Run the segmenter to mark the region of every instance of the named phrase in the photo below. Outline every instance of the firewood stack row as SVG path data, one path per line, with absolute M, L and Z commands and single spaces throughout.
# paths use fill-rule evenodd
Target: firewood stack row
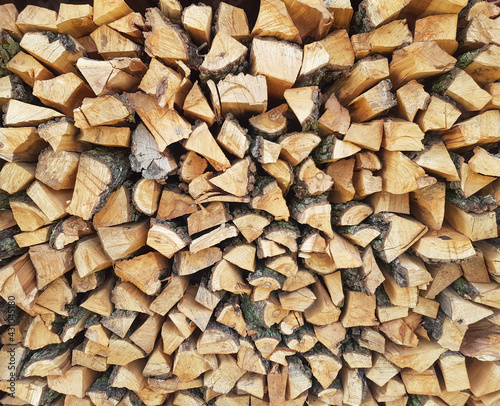
M 2 405 L 65 406 L 252 405 L 407 405 L 492 406 L 500 403 L 500 243 L 497 224 L 500 188 L 500 8 L 494 2 L 458 0 L 340 0 L 261 0 L 255 23 L 249 22 L 245 10 L 230 4 L 182 6 L 177 0 L 164 0 L 141 15 L 122 0 L 95 0 L 93 4 L 61 4 L 58 11 L 33 5 L 17 11 L 15 4 L 0 5 L 0 105 L 4 107 L 0 132 L 0 385 Z

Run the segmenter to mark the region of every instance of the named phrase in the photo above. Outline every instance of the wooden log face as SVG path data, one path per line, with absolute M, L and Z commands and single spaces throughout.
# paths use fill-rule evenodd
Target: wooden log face
M 30 5 L 18 11 L 16 2 L 0 6 L 0 177 L 0 365 L 14 361 L 15 397 L 2 395 L 0 404 L 44 406 L 203 406 L 377 405 L 497 405 L 500 401 L 500 178 L 500 8 L 497 2 L 454 0 L 272 0 L 189 4 L 180 0 L 163 0 L 145 11 L 124 0 L 96 0 L 91 4 Z M 11 369 L 0 367 L 0 391 L 9 394 Z

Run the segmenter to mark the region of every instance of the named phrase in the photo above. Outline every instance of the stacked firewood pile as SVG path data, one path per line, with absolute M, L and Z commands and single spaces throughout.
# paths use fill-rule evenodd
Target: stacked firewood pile
M 500 9 L 494 2 L 450 0 L 261 0 L 256 23 L 249 23 L 244 9 L 224 2 L 211 6 L 167 0 L 141 14 L 121 0 L 95 0 L 93 4 L 60 4 L 58 11 L 32 5 L 17 11 L 15 4 L 0 5 L 0 104 L 3 108 L 0 142 L 0 401 L 4 405 L 64 406 L 253 405 L 407 405 L 500 405 L 500 244 L 497 225 L 500 197 Z

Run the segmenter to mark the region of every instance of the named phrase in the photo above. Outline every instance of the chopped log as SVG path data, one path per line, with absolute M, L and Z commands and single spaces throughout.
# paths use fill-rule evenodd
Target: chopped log
M 182 6 L 178 0 L 160 0 L 159 4 L 161 12 L 173 22 L 176 24 L 179 24 L 181 20 L 180 21 L 182 10 Z
M 124 154 L 120 151 L 102 148 L 90 151 L 81 155 L 78 169 L 73 197 L 67 209 L 68 213 L 81 217 L 85 220 L 89 220 L 105 201 L 112 190 L 122 183 L 128 171 L 128 163 L 125 159 Z M 94 170 L 95 167 L 99 168 L 100 176 L 96 176 Z M 92 179 L 92 186 L 90 189 L 87 179 Z
M 294 189 L 295 194 L 298 198 L 302 199 L 307 196 L 316 196 L 324 193 L 330 189 L 334 183 L 331 177 L 322 171 L 318 169 L 311 158 L 308 158 L 299 166 L 296 177 L 297 184 Z
M 11 99 L 4 107 L 5 114 L 3 119 L 6 126 L 19 127 L 24 127 L 37 126 L 55 118 L 63 117 L 63 115 L 55 110 L 26 103 L 13 99 Z
M 144 19 L 140 13 L 131 13 L 126 15 L 121 18 L 109 23 L 109 27 L 117 31 L 133 41 L 140 44 L 143 44 L 144 40 L 142 32 L 146 27 Z
M 391 81 L 387 79 L 380 81 L 376 86 L 355 98 L 347 105 L 350 112 L 352 120 L 358 122 L 364 122 L 374 118 L 379 115 L 385 112 L 396 105 L 397 103 L 395 96 L 391 91 L 392 87 Z
M 464 49 L 476 49 L 488 44 L 491 43 L 498 45 L 498 40 L 493 33 L 497 29 L 497 23 L 495 19 L 489 18 L 486 15 L 480 14 L 472 18 L 471 18 L 466 27 L 460 32 L 459 37 L 461 44 Z
M 443 139 L 447 148 L 450 150 L 454 150 L 474 145 L 481 145 L 497 141 L 500 137 L 497 130 L 497 120 L 500 113 L 495 110 L 489 110 L 466 120 L 456 125 L 449 130 L 444 132 Z M 479 125 L 479 133 L 475 133 L 471 132 L 471 128 L 475 127 Z M 474 134 L 473 138 L 470 137 Z
M 14 239 L 20 248 L 27 247 L 44 243 L 49 241 L 54 226 L 48 225 L 50 226 L 44 227 L 34 231 L 21 233 L 14 235 Z M 7 238 L 3 243 L 9 244 L 9 240 Z
M 203 62 L 200 66 L 201 78 L 202 82 L 211 79 L 218 81 L 229 74 L 235 74 L 242 70 L 241 69 L 247 53 L 248 49 L 230 35 L 224 31 L 219 31 L 212 41 L 210 50 L 205 57 Z
M 224 153 L 217 144 L 215 140 L 210 132 L 206 123 L 202 123 L 195 128 L 189 137 L 184 146 L 187 150 L 195 152 L 205 157 L 212 166 L 217 170 L 226 170 L 231 166 L 227 158 Z
M 460 64 L 459 66 L 463 66 L 465 71 L 481 86 L 486 84 L 495 82 L 498 78 L 499 74 L 499 70 L 497 69 L 496 62 L 499 56 L 500 48 L 496 45 L 490 44 L 481 48 L 476 52 L 473 51 L 465 53 L 459 60 Z
M 147 68 L 138 58 L 121 57 L 105 61 L 101 61 L 87 58 L 79 58 L 76 65 L 89 84 L 96 96 L 108 95 L 125 91 L 130 91 L 136 88 L 145 74 Z
M 300 164 L 311 152 L 316 147 L 320 144 L 321 138 L 312 132 L 303 132 L 301 133 L 291 133 L 283 136 L 278 140 L 281 147 L 280 156 L 293 166 Z
M 379 151 L 382 142 L 383 132 L 383 120 L 374 120 L 366 123 L 352 123 L 346 133 L 344 140 L 356 145 L 361 148 L 367 149 L 373 151 Z M 369 137 L 365 136 L 370 133 Z
M 383 191 L 372 194 L 367 200 L 373 208 L 375 214 L 386 211 L 389 212 L 405 214 L 410 214 L 409 193 L 399 194 L 395 194 Z
M 259 162 L 264 165 L 269 164 L 277 163 L 281 152 L 281 145 L 277 143 L 267 140 L 261 136 L 257 136 L 252 144 L 251 149 L 251 153 L 257 160 Z
M 346 296 L 345 310 L 341 317 L 341 322 L 345 328 L 356 326 L 370 326 L 377 325 L 378 321 L 375 318 L 375 307 L 376 305 L 375 296 L 369 296 L 364 293 L 352 291 L 348 290 Z
M 22 34 L 16 24 L 16 20 L 19 13 L 16 7 L 13 3 L 8 3 L 10 4 L 5 4 L 1 6 L 2 17 L 0 25 L 3 29 L 17 41 L 18 41 L 22 38 Z
M 313 304 L 316 298 L 315 294 L 308 288 L 305 287 L 291 292 L 280 292 L 279 295 L 280 304 L 283 309 L 297 311 L 303 311 Z
M 150 216 L 155 214 L 158 208 L 161 192 L 161 187 L 159 183 L 154 180 L 152 180 L 141 178 L 134 186 L 133 190 L 132 199 L 136 209 L 145 214 Z
M 34 231 L 50 223 L 50 221 L 40 208 L 26 195 L 25 196 L 13 197 L 8 200 L 8 204 L 12 210 L 12 214 L 21 231 Z
M 191 89 L 187 95 L 184 101 L 183 108 L 185 115 L 193 120 L 200 119 L 206 122 L 210 127 L 215 121 L 215 115 L 212 110 L 206 98 L 200 88 L 197 81 Z
M 433 174 L 443 177 L 449 181 L 455 181 L 459 180 L 458 172 L 445 146 L 442 142 L 433 142 L 435 143 L 428 144 L 423 151 L 417 154 L 416 158 L 414 158 L 414 162 L 424 169 Z
M 341 381 L 344 388 L 343 398 L 343 402 L 347 404 L 360 404 L 363 400 L 363 390 L 364 386 L 362 378 L 363 376 L 358 369 L 351 369 L 347 367 L 343 367 L 340 373 L 341 377 Z
M 217 244 L 226 239 L 236 237 L 238 233 L 237 228 L 233 225 L 229 225 L 226 223 L 224 223 L 216 229 L 199 237 L 194 239 L 190 244 L 190 251 L 193 255 L 202 250 L 213 246 Z
M 446 187 L 444 183 L 439 182 L 435 184 L 412 192 L 410 193 L 411 204 L 411 211 L 414 216 L 431 230 L 439 230 L 442 226 L 445 214 L 445 201 Z
M 366 218 L 374 212 L 371 207 L 365 204 L 356 202 L 351 202 L 353 203 L 348 203 L 332 205 L 332 224 L 339 226 L 355 226 L 362 222 Z
M 37 350 L 49 345 L 58 344 L 62 343 L 60 337 L 49 329 L 41 318 L 40 316 L 35 316 L 28 325 L 23 339 L 23 346 L 31 350 Z
M 261 178 L 256 181 L 254 189 L 254 195 L 251 201 L 250 206 L 255 209 L 264 210 L 274 216 L 275 220 L 283 220 L 288 221 L 290 213 L 282 194 L 282 192 L 275 181 L 268 178 Z
M 93 92 L 78 76 L 73 73 L 68 73 L 59 76 L 53 79 L 35 81 L 33 89 L 33 95 L 37 97 L 46 105 L 59 110 L 69 117 L 73 117 L 73 110 L 81 105 L 82 101 L 87 97 L 93 97 Z M 64 94 L 60 91 L 64 88 Z
M 447 352 L 441 355 L 438 362 L 442 373 L 447 391 L 451 392 L 470 389 L 470 384 L 465 363 L 465 357 L 460 354 Z M 452 372 L 453 374 L 453 380 L 452 377 Z
M 292 167 L 289 163 L 283 160 L 279 159 L 275 162 L 271 163 L 262 164 L 262 168 L 270 175 L 274 177 L 283 193 L 285 195 L 288 191 L 293 182 L 294 178 Z M 268 142 L 262 145 L 270 145 Z
M 83 278 L 91 274 L 105 269 L 112 265 L 104 250 L 97 235 L 87 237 L 83 238 L 76 243 L 74 254 L 75 267 L 80 278 Z
M 44 377 L 51 375 L 61 376 L 70 368 L 70 362 L 71 350 L 65 345 L 59 345 L 51 345 L 34 353 L 25 363 L 21 372 L 21 376 L 22 378 L 34 376 Z
M 83 4 L 65 4 L 60 4 L 56 23 L 57 27 L 57 31 L 63 34 L 67 34 L 72 36 L 75 38 L 79 38 L 88 35 L 97 28 L 93 21 L 93 8 L 91 5 Z
M 141 123 L 136 129 L 132 135 L 132 154 L 130 157 L 131 167 L 134 172 L 141 172 L 146 179 L 163 179 L 168 177 L 177 167 L 177 163 L 167 148 L 162 152 L 158 149 L 158 145 L 153 136 Z
M 61 74 L 68 73 L 77 73 L 74 65 L 80 57 L 85 56 L 85 50 L 75 39 L 68 35 L 64 34 L 56 34 L 46 31 L 44 32 L 29 32 L 24 35 L 19 45 L 26 51 L 41 62 L 45 64 L 50 68 Z
M 153 58 L 146 73 L 144 75 L 140 83 L 139 88 L 148 94 L 155 97 L 156 101 L 160 107 L 166 107 L 171 108 L 173 103 L 181 107 L 192 85 L 190 80 L 186 78 L 180 73 L 165 65 L 157 59 Z
M 133 259 L 126 261 L 120 261 L 115 264 L 115 272 L 122 280 L 131 282 L 148 295 L 159 293 L 161 286 L 159 279 L 161 273 L 168 269 L 168 264 L 164 257 L 157 253 L 150 253 L 135 257 Z M 142 271 L 140 275 L 137 275 L 135 271 L 136 267 L 139 267 Z
M 108 3 L 104 1 L 98 1 L 94 3 L 94 23 L 98 25 L 107 24 L 120 18 L 132 12 L 132 11 L 127 5 L 125 1 L 117 1 L 112 3 Z
M 244 281 L 244 280 L 238 267 L 223 259 L 216 264 L 212 270 L 212 273 L 210 281 L 210 287 L 212 291 L 226 290 L 236 294 L 250 294 L 252 290 Z
M 74 110 L 75 126 L 79 128 L 85 128 L 103 125 L 125 125 L 134 121 L 134 111 L 126 99 L 117 95 L 106 95 L 95 98 L 86 98 L 80 106 Z
M 182 24 L 187 33 L 188 33 L 196 45 L 210 44 L 211 38 L 212 12 L 212 8 L 203 4 L 198 5 L 192 4 L 184 9 L 182 12 Z
M 34 179 L 35 177 L 36 165 L 32 163 L 16 162 L 6 163 L 0 171 L 0 189 L 1 189 L 12 195 L 13 194 L 25 190 Z
M 294 89 L 288 89 L 284 92 L 284 96 L 288 104 L 301 124 L 304 132 L 309 128 L 314 128 L 317 124 L 319 116 L 319 106 L 321 102 L 320 92 L 318 86 L 311 86 L 307 87 L 303 87 Z
M 456 42 L 458 17 L 456 14 L 444 14 L 440 15 L 431 15 L 427 17 L 419 19 L 415 22 L 415 35 L 414 42 L 430 41 L 434 41 L 445 51 L 451 55 L 454 54 L 458 47 L 458 42 Z
M 144 220 L 142 221 L 134 222 L 116 226 L 102 227 L 98 229 L 98 234 L 104 250 L 109 257 L 114 261 L 124 258 L 136 251 L 146 244 L 146 239 L 148 238 L 149 220 Z
M 267 108 L 267 87 L 265 78 L 262 74 L 254 75 L 247 75 L 243 73 L 236 75 L 228 75 L 216 85 L 220 98 L 222 116 L 231 113 L 238 117 L 248 116 L 265 112 Z
M 358 62 L 345 77 L 338 79 L 327 92 L 328 95 L 331 92 L 335 93 L 340 103 L 345 106 L 353 100 L 371 87 L 375 85 L 380 81 L 389 78 L 389 66 L 387 58 L 374 56 L 374 57 L 365 58 Z
M 51 79 L 55 76 L 45 67 L 32 56 L 21 51 L 14 55 L 5 66 L 7 69 L 20 77 L 22 81 L 32 87 L 37 80 L 44 80 Z
M 180 176 L 183 181 L 189 184 L 190 183 L 197 178 L 203 175 L 208 166 L 206 159 L 191 151 L 189 151 L 186 155 L 181 157 L 180 168 Z
M 50 221 L 56 220 L 66 215 L 66 209 L 70 200 L 72 192 L 71 190 L 54 190 L 45 185 L 37 180 L 35 180 L 27 190 L 26 193 L 42 211 Z
M 304 46 L 304 54 L 303 63 L 299 74 L 298 83 L 303 84 L 319 84 L 339 76 L 349 68 L 354 63 L 354 52 L 346 30 L 342 29 L 333 32 L 323 39 Z
M 499 165 L 500 160 L 494 155 L 489 153 L 484 149 L 479 146 L 473 149 L 474 154 L 472 158 L 468 162 L 470 168 L 474 171 L 483 175 L 492 176 L 497 176 Z
M 89 295 L 88 299 L 83 302 L 80 306 L 88 310 L 105 317 L 110 317 L 114 309 L 114 305 L 112 302 L 112 296 L 111 298 L 112 291 L 115 285 L 115 278 L 107 278 L 102 284 Z
M 430 95 L 425 91 L 423 86 L 415 80 L 413 80 L 401 87 L 396 91 L 396 95 L 398 103 L 398 114 L 408 121 L 413 121 L 418 111 L 425 111 L 428 107 L 430 99 Z
M 472 358 L 467 368 L 467 371 L 469 375 L 470 385 L 471 392 L 476 396 L 480 396 L 500 390 L 494 378 L 498 373 L 498 369 L 496 363 L 492 361 L 480 361 Z
M 74 188 L 76 180 L 79 163 L 79 155 L 78 153 L 66 151 L 56 152 L 51 148 L 47 148 L 40 153 L 36 169 L 36 178 L 48 186 L 55 190 L 68 189 Z
M 217 137 L 217 140 L 220 145 L 229 152 L 235 155 L 239 158 L 243 158 L 245 154 L 250 146 L 250 141 L 247 135 L 247 130 L 240 126 L 237 120 L 230 115 L 227 115 L 220 131 Z
M 247 17 L 244 9 L 236 7 L 225 2 L 221 2 L 218 7 L 214 19 L 214 29 L 215 35 L 222 31 L 241 42 L 246 42 L 249 38 L 249 30 Z
M 158 145 L 158 151 L 163 152 L 168 145 L 181 140 L 187 138 L 191 132 L 191 127 L 185 119 L 178 115 L 175 110 L 167 109 L 160 107 L 153 97 L 140 92 L 135 93 L 126 93 L 125 95 L 155 139 Z
M 286 4 L 280 0 L 263 0 L 260 5 L 258 16 L 251 34 L 253 37 L 257 36 L 264 37 L 268 36 L 277 38 L 283 40 L 298 43 L 302 43 L 298 30 L 293 21 L 286 7 Z
M 496 224 L 495 212 L 487 211 L 479 213 L 476 211 L 468 211 L 455 204 L 453 201 L 447 201 L 445 215 L 447 220 L 453 228 L 470 238 L 472 241 L 476 241 L 491 238 L 495 238 L 498 236 L 498 232 L 495 226 Z
M 420 129 L 417 124 L 407 121 L 399 119 L 386 119 L 384 122 L 384 136 L 382 144 L 382 147 L 389 151 L 418 151 L 424 148 L 421 141 L 423 140 L 425 134 Z
M 180 276 L 189 275 L 193 274 L 210 266 L 222 259 L 222 253 L 218 247 L 210 247 L 201 250 L 195 254 L 187 250 L 183 250 L 176 253 L 174 257 L 174 262 L 173 266 L 174 268 Z
M 423 42 L 415 42 L 394 52 L 392 60 L 390 64 L 390 78 L 395 88 L 399 88 L 413 79 L 419 79 L 431 77 L 441 73 L 444 73 L 452 69 L 457 60 L 441 49 L 435 41 L 425 41 Z M 416 63 L 416 58 L 418 58 L 418 63 Z
M 38 289 L 42 289 L 51 282 L 55 280 L 68 271 L 73 268 L 74 264 L 72 254 L 72 247 L 68 247 L 61 250 L 55 250 L 51 248 L 48 243 L 36 246 L 30 247 L 30 258 L 36 270 L 37 276 L 37 285 Z
M 459 265 L 454 263 L 448 263 L 450 264 L 436 265 L 429 265 L 428 269 L 432 276 L 433 280 L 430 285 L 426 292 L 423 292 L 423 296 L 428 299 L 434 299 L 436 296 L 438 294 L 450 285 L 461 276 L 461 269 Z
M 232 166 L 223 173 L 210 179 L 209 182 L 218 187 L 226 192 L 236 196 L 242 197 L 248 194 L 248 190 L 251 186 L 249 183 L 249 177 L 253 166 L 250 158 L 235 161 Z
M 151 26 L 152 30 L 145 39 L 145 50 L 148 55 L 152 57 L 156 57 L 163 61 L 168 65 L 176 66 L 179 61 L 194 66 L 198 66 L 200 62 L 194 47 L 186 33 L 180 29 L 181 28 L 171 22 L 162 14 L 158 8 L 151 8 L 146 11 L 145 17 L 147 24 Z
M 59 377 L 57 376 L 49 376 L 47 380 L 49 388 L 57 392 L 75 396 L 79 398 L 83 398 L 86 392 L 97 378 L 100 374 L 98 372 L 81 366 L 73 366 L 63 375 Z
M 19 128 L 2 128 L 0 131 L 0 141 L 2 145 L 0 148 L 0 157 L 9 162 L 21 162 L 19 161 L 31 162 L 36 161 L 36 157 L 46 145 L 37 133 L 36 127 L 21 127 Z
M 190 214 L 198 211 L 198 207 L 196 206 L 194 201 L 191 197 L 180 190 L 165 188 L 162 193 L 157 214 L 157 218 L 161 220 L 171 220 L 186 214 Z
M 329 203 L 327 203 L 325 194 L 317 197 L 308 197 L 302 200 L 295 200 L 291 208 L 291 216 L 301 224 L 307 224 L 314 228 L 324 232 L 328 237 L 333 237 L 333 233 L 331 223 L 331 213 L 332 209 Z
M 325 103 L 325 111 L 318 121 L 320 135 L 324 137 L 329 134 L 336 132 L 343 134 L 348 133 L 350 122 L 350 116 L 348 110 L 342 106 L 333 92 Z
M 75 297 L 75 293 L 71 289 L 68 283 L 65 279 L 60 277 L 49 284 L 36 300 L 36 303 L 63 316 L 67 316 L 70 314 L 66 309 L 66 305 L 70 304 Z
M 352 44 L 356 59 L 364 58 L 364 57 L 375 54 L 387 55 L 392 53 L 395 49 L 404 44 L 411 43 L 413 40 L 412 35 L 405 20 L 397 20 L 381 26 L 372 31 L 354 35 L 351 38 Z
M 79 151 L 86 150 L 86 148 L 81 149 L 81 144 L 78 144 L 76 134 L 77 136 L 78 129 L 66 119 L 62 119 L 59 121 L 53 121 L 40 125 L 38 129 L 39 136 L 50 144 L 52 148 L 55 152 L 68 151 Z
M 433 87 L 433 90 L 438 93 L 448 96 L 455 101 L 460 108 L 465 111 L 477 111 L 482 109 L 491 99 L 489 93 L 479 87 L 479 85 L 464 71 L 458 68 L 453 68 L 449 73 L 438 80 Z
M 240 345 L 235 333 L 228 328 L 215 322 L 211 322 L 200 336 L 197 342 L 197 347 L 200 354 L 233 354 L 238 353 Z
M 0 81 L 0 105 L 3 107 L 9 100 L 14 99 L 27 102 L 31 101 L 31 97 L 27 91 L 23 84 L 16 76 L 12 75 L 8 75 L 3 77 Z
M 382 232 L 380 242 L 375 243 L 374 248 L 385 262 L 390 263 L 409 248 L 423 236 L 427 231 L 427 227 L 417 221 L 393 214 L 388 214 L 380 213 L 372 217 L 375 222 L 379 222 Z M 389 225 L 387 232 L 383 229 Z
M 441 305 L 440 307 L 446 315 L 450 317 L 454 321 L 459 321 L 466 326 L 477 322 L 489 316 L 493 313 L 490 309 L 481 305 L 474 303 L 463 298 L 449 288 L 447 288 L 438 295 L 437 299 Z
M 300 48 L 288 43 L 272 39 L 261 39 L 257 37 L 253 39 L 250 56 L 251 68 L 250 73 L 254 75 L 263 75 L 266 77 L 268 90 L 270 97 L 278 99 L 282 97 L 285 90 L 291 88 L 295 82 L 301 66 L 302 56 L 302 51 Z M 272 59 L 267 58 L 269 55 L 273 55 Z
M 335 135 L 330 135 L 323 138 L 318 148 L 316 149 L 314 157 L 317 162 L 322 163 L 335 162 L 353 155 L 360 151 L 359 147 L 349 142 L 338 139 Z

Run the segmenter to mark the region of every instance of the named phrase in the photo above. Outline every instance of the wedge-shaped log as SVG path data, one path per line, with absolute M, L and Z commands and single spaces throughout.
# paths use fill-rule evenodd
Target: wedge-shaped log
M 382 26 L 372 31 L 354 35 L 351 38 L 354 52 L 357 59 L 363 58 L 370 55 L 375 54 L 389 55 L 398 47 L 402 45 L 413 41 L 412 35 L 405 20 L 396 20 Z
M 96 95 L 100 96 L 108 94 L 120 93 L 124 91 L 128 92 L 136 88 L 139 83 L 146 72 L 147 68 L 138 58 L 122 57 L 121 54 L 119 58 L 102 61 L 85 58 L 80 58 L 77 62 L 76 66 L 85 78 Z
M 257 17 L 257 20 L 252 31 L 252 36 L 259 36 L 264 37 L 268 36 L 277 38 L 283 40 L 298 43 L 302 43 L 299 32 L 292 19 L 288 11 L 284 2 L 280 0 L 265 0 L 260 3 L 259 13 Z
M 416 42 L 400 49 L 394 52 L 392 60 L 390 64 L 390 78 L 396 89 L 413 79 L 419 79 L 431 77 L 451 70 L 457 60 L 441 49 L 435 41 L 427 41 L 425 42 Z
M 272 39 L 261 39 L 257 37 L 253 39 L 251 50 L 250 59 L 251 66 L 250 73 L 254 75 L 263 75 L 266 77 L 269 97 L 278 99 L 282 97 L 285 90 L 292 87 L 296 80 L 302 63 L 303 51 L 298 47 L 286 42 Z M 273 54 L 273 58 L 268 57 Z
M 80 57 L 85 56 L 85 51 L 78 41 L 66 34 L 58 35 L 47 31 L 45 32 L 29 32 L 24 35 L 19 45 L 30 54 L 43 63 L 60 74 L 69 73 L 77 73 L 74 65 Z
M 418 241 L 414 245 L 415 252 L 425 261 L 432 261 L 447 262 L 465 259 L 476 254 L 469 238 L 458 232 L 448 226 L 443 226 L 442 230 L 433 231 L 429 231 Z
M 151 8 L 145 13 L 146 21 L 152 28 L 152 31 L 145 40 L 145 50 L 148 55 L 156 57 L 163 61 L 167 64 L 175 67 L 179 61 L 197 66 L 200 62 L 199 58 L 191 41 L 188 37 L 186 33 L 177 26 L 171 22 L 162 14 L 158 8 Z

